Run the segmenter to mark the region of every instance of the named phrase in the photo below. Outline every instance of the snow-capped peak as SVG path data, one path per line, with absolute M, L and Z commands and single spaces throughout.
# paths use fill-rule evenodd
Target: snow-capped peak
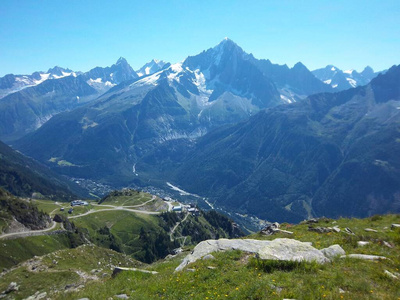
M 140 78 L 141 77 L 147 75 L 153 74 L 157 72 L 163 68 L 166 64 L 164 61 L 156 59 L 152 59 L 150 62 L 146 63 L 143 67 L 136 71 L 136 72 Z

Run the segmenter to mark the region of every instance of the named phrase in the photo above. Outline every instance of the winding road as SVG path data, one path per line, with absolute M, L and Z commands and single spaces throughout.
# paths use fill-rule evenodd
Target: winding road
M 156 196 L 153 195 L 151 199 L 143 203 L 138 205 L 128 206 L 122 206 L 91 204 L 98 207 L 108 207 L 108 208 L 96 210 L 92 209 L 85 213 L 74 216 L 69 216 L 68 219 L 72 219 L 82 217 L 90 214 L 107 211 L 122 211 L 120 210 L 150 215 L 158 215 L 162 212 L 144 211 L 145 210 L 132 209 L 143 206 L 156 199 Z M 10 238 L 14 238 L 32 236 L 42 235 L 46 233 L 55 229 L 58 224 L 52 220 L 52 223 L 50 227 L 40 230 L 30 230 L 18 232 L 2 234 L 0 235 L 0 239 Z M 49 215 L 53 219 L 54 214 L 59 208 L 55 208 Z M 62 206 L 56 202 L 54 203 L 60 206 Z
M 46 233 L 53 230 L 56 227 L 57 223 L 53 221 L 53 214 L 59 209 L 57 208 L 53 210 L 49 215 L 51 219 L 51 226 L 45 229 L 39 230 L 30 230 L 18 232 L 2 234 L 0 235 L 0 239 L 8 238 L 13 237 L 17 238 L 19 237 L 23 237 L 32 236 L 41 235 L 44 233 Z M 55 204 L 59 205 L 56 201 Z
M 183 219 L 180 221 L 176 223 L 176 224 L 171 231 L 169 235 L 170 235 L 170 240 L 173 241 L 174 241 L 173 237 L 172 236 L 174 232 L 179 225 L 186 220 L 189 215 L 189 213 L 187 213 L 184 218 L 185 219 Z

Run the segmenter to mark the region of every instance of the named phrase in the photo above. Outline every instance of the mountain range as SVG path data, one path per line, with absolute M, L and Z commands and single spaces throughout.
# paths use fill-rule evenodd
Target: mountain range
M 153 185 L 160 186 L 169 181 L 189 191 L 208 198 L 215 204 L 228 210 L 255 215 L 268 220 L 296 221 L 313 216 L 368 215 L 385 211 L 399 211 L 397 161 L 392 154 L 398 145 L 396 138 L 397 102 L 399 98 L 398 67 L 393 67 L 384 75 L 380 74 L 367 85 L 338 92 L 338 88 L 321 81 L 300 62 L 291 68 L 255 58 L 229 39 L 224 39 L 220 44 L 176 64 L 166 63 L 154 60 L 135 72 L 122 57 L 111 67 L 94 69 L 82 74 L 51 80 L 9 95 L 0 100 L 0 113 L 8 120 L 0 124 L 0 138 L 10 142 L 23 153 L 35 158 L 59 173 L 69 176 L 90 179 L 116 187 Z M 356 85 L 368 83 L 374 72 L 366 68 Z M 32 110 L 31 119 L 26 121 L 25 106 Z M 44 115 L 45 122 L 34 123 Z M 383 177 L 378 182 L 373 174 Z M 363 182 L 356 174 L 362 174 Z
M 332 65 L 329 65 L 324 68 L 319 69 L 312 71 L 313 75 L 321 81 L 329 85 L 336 91 L 340 91 L 368 84 L 369 82 L 379 74 L 386 71 L 376 72 L 370 67 L 368 66 L 360 73 L 354 70 L 346 70 L 344 71 Z
M 400 162 L 397 153 L 400 149 L 400 136 L 399 132 L 400 116 L 400 65 L 392 68 L 384 75 L 380 75 L 365 86 L 336 93 L 326 93 L 313 95 L 298 103 L 278 106 L 261 112 L 243 122 L 213 131 L 197 140 L 196 145 L 185 148 L 182 142 L 179 150 L 168 144 L 143 159 L 137 165 L 137 170 L 152 168 L 154 173 L 159 172 L 168 180 L 178 184 L 183 189 L 209 198 L 209 202 L 244 213 L 250 213 L 269 220 L 288 221 L 297 221 L 313 216 L 369 216 L 375 214 L 400 211 Z

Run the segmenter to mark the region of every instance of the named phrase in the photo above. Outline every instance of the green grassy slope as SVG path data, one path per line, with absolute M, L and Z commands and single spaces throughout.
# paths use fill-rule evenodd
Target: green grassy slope
M 381 255 L 390 259 L 375 262 L 352 259 L 337 259 L 325 265 L 318 265 L 310 263 L 300 264 L 275 263 L 268 261 L 260 261 L 250 255 L 236 251 L 215 254 L 216 260 L 201 260 L 189 266 L 192 271 L 185 270 L 174 274 L 174 270 L 186 253 L 170 260 L 162 261 L 153 264 L 148 268 L 158 271 L 158 275 L 153 275 L 130 272 L 123 273 L 114 279 L 106 279 L 100 284 L 90 284 L 82 291 L 68 295 L 65 299 L 78 299 L 82 297 L 93 299 L 105 299 L 124 292 L 134 299 L 279 299 L 287 298 L 304 299 L 398 299 L 400 295 L 400 280 L 390 278 L 385 272 L 399 273 L 400 261 L 399 255 L 400 245 L 400 230 L 390 230 L 390 225 L 395 222 L 400 223 L 400 214 L 364 219 L 340 219 L 336 221 L 330 220 L 317 226 L 332 226 L 337 225 L 341 228 L 349 227 L 356 235 L 349 235 L 343 232 L 321 234 L 308 231 L 308 224 L 296 225 L 283 224 L 283 228 L 294 232 L 293 238 L 304 241 L 311 241 L 315 247 L 319 249 L 337 243 L 343 247 L 347 254 L 358 253 Z M 256 234 L 251 238 L 264 239 L 272 239 L 285 236 L 279 234 L 268 237 Z M 370 241 L 369 245 L 362 247 L 356 246 L 359 240 Z M 378 233 L 366 232 L 365 228 L 378 229 Z M 394 248 L 384 246 L 383 241 L 390 243 Z

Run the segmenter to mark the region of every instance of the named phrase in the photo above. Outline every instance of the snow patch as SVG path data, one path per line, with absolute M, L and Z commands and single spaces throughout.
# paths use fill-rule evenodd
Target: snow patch
M 332 79 L 327 80 L 323 81 L 324 83 L 330 85 L 332 81 Z
M 289 103 L 293 103 L 292 99 L 289 98 L 284 95 L 281 94 L 280 96 L 281 100 L 285 102 L 291 104 Z
M 350 78 L 346 78 L 346 79 L 352 87 L 356 87 L 357 85 L 357 83 L 354 79 Z

